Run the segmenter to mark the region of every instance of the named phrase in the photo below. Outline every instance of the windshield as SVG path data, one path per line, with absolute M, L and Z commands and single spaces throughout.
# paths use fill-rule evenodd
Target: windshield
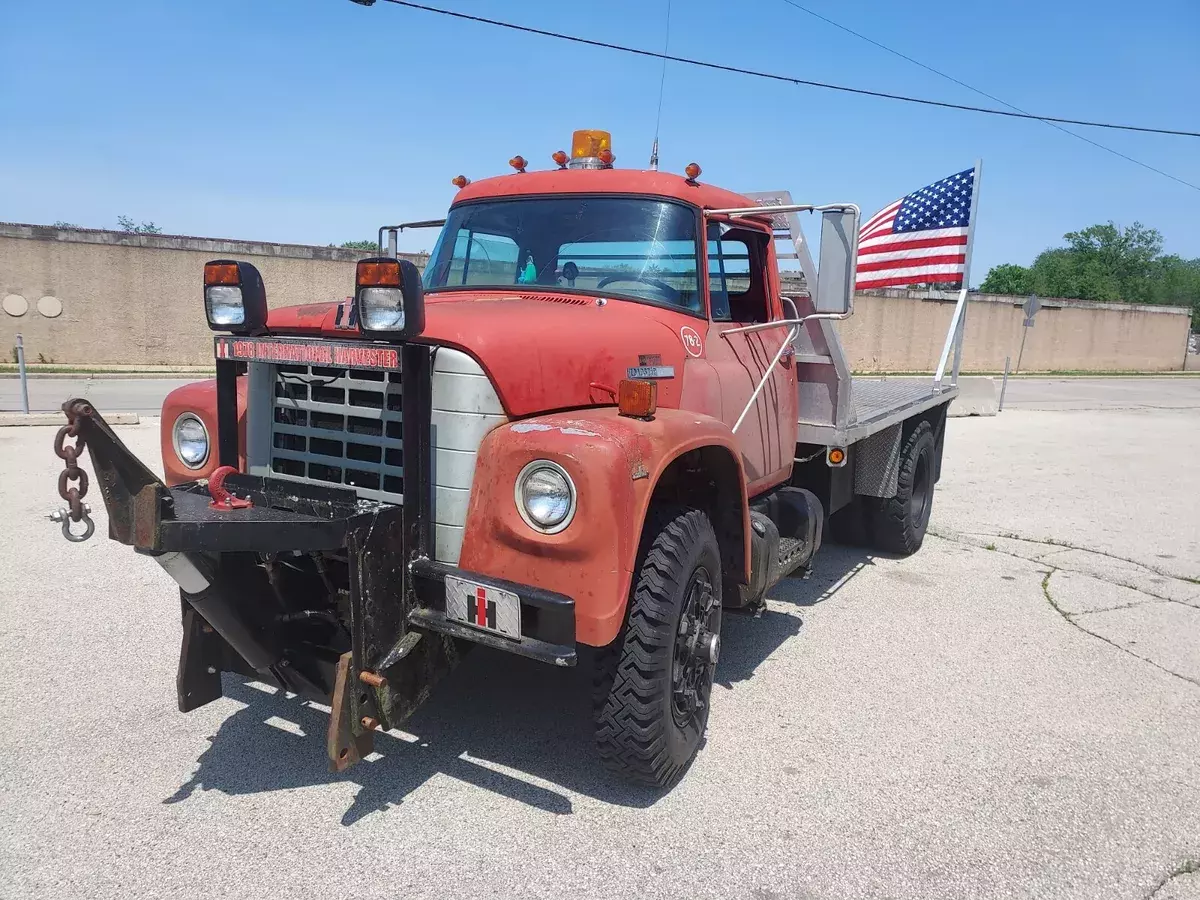
M 697 271 L 696 214 L 684 205 L 652 199 L 579 196 L 497 200 L 466 204 L 452 209 L 423 276 L 426 290 L 491 287 L 582 291 L 664 305 L 695 314 L 703 313 Z

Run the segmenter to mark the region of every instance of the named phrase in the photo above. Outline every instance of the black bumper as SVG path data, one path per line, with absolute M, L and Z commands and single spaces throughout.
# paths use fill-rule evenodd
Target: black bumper
M 138 548 L 151 553 L 174 552 L 217 554 L 244 552 L 271 553 L 334 551 L 349 547 L 381 519 L 402 515 L 403 508 L 363 503 L 348 491 L 255 476 L 229 475 L 224 485 L 238 497 L 249 497 L 254 504 L 250 509 L 212 509 L 207 487 L 197 481 L 162 490 L 155 506 L 160 512 L 153 523 L 142 522 L 137 531 L 155 537 L 150 545 Z M 577 662 L 574 601 L 566 596 L 531 586 L 510 582 L 420 557 L 410 561 L 406 572 L 395 571 L 398 580 L 412 583 L 407 624 L 559 666 L 574 666 Z M 445 576 L 456 576 L 511 592 L 521 599 L 522 636 L 518 641 L 449 619 L 446 613 Z M 386 548 L 372 547 L 370 553 L 389 554 Z
M 511 653 L 560 666 L 574 666 L 577 662 L 575 634 L 575 602 L 566 596 L 534 587 L 492 578 L 427 559 L 417 559 L 409 567 L 420 604 L 409 613 L 408 621 L 414 625 Z M 465 625 L 447 616 L 445 579 L 448 574 L 512 592 L 520 598 L 522 631 L 520 641 Z

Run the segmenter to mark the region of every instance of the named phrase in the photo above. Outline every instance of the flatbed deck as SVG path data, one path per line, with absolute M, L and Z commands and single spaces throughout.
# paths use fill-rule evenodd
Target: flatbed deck
M 847 446 L 933 407 L 951 401 L 958 393 L 958 387 L 945 384 L 939 391 L 928 378 L 886 378 L 854 377 L 850 380 L 850 420 L 841 427 L 832 424 L 800 421 L 798 439 L 800 443 L 830 446 Z

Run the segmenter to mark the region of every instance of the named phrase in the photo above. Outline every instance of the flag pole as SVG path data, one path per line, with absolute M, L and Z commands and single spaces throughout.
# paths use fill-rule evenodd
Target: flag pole
M 976 223 L 976 216 L 982 169 L 982 159 L 977 159 L 974 168 L 970 209 L 969 213 L 967 242 L 964 257 L 964 268 L 959 296 L 954 312 L 951 325 L 942 351 L 934 378 L 934 387 L 940 390 L 951 350 L 954 354 L 951 376 L 951 387 L 956 385 L 961 363 L 969 285 L 969 277 Z

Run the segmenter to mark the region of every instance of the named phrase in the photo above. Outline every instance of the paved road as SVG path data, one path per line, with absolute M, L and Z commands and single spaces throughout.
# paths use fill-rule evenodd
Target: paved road
M 186 716 L 174 709 L 180 609 L 169 581 L 155 566 L 107 540 L 68 546 L 40 516 L 51 503 L 58 463 L 48 452 L 50 428 L 0 428 L 4 507 L 0 537 L 0 896 L 16 898 L 244 897 L 309 898 L 314 896 L 748 898 L 969 897 L 1200 898 L 1200 879 L 1182 873 L 1200 861 L 1200 471 L 1200 418 L 1191 410 L 1012 411 L 994 418 L 952 420 L 930 536 L 918 556 L 898 560 L 834 546 L 823 550 L 811 579 L 779 584 L 762 618 L 728 617 L 707 744 L 683 782 L 664 797 L 627 787 L 600 773 L 589 746 L 588 666 L 566 672 L 486 651 L 475 652 L 403 731 L 380 737 L 378 755 L 340 776 L 325 771 L 325 711 L 233 677 L 225 680 L 226 697 Z M 148 461 L 156 457 L 157 424 L 152 422 L 118 431 Z M 1174 448 L 1169 463 L 1146 453 L 1149 446 Z
M 1151 377 L 1141 376 L 1125 378 L 1108 377 L 1098 378 L 1013 378 L 1009 380 L 1005 397 L 1005 409 L 1071 410 L 1120 409 L 1148 408 L 1153 409 L 1200 409 L 1200 376 Z M 996 379 L 999 390 L 1000 379 Z
M 1156 377 L 1110 378 L 1022 378 L 1010 380 L 1005 399 L 1006 409 L 1078 410 L 1124 408 L 1200 408 L 1200 377 Z M 103 411 L 136 412 L 145 415 L 158 415 L 164 397 L 173 389 L 194 379 L 116 379 L 99 377 L 72 379 L 35 378 L 30 381 L 30 411 L 57 411 L 65 400 L 84 396 Z M 19 384 L 16 379 L 0 378 L 0 411 L 20 409 Z
M 170 391 L 199 378 L 171 379 L 147 378 L 43 378 L 29 379 L 29 400 L 31 412 L 58 411 L 66 400 L 81 397 L 89 400 L 102 412 L 130 412 L 156 416 L 160 413 L 163 399 Z M 14 378 L 0 378 L 0 411 L 21 410 L 21 399 L 19 380 Z

